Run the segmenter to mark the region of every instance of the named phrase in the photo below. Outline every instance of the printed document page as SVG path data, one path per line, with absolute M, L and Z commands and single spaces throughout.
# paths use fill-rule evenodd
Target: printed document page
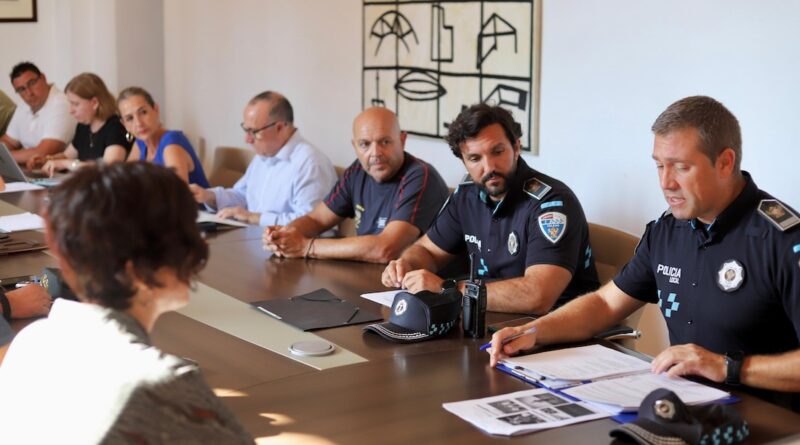
M 403 290 L 389 290 L 391 291 L 378 292 L 362 294 L 361 297 L 370 300 L 387 307 L 391 307 L 395 296 Z
M 532 389 L 503 395 L 471 400 L 442 404 L 445 409 L 472 424 L 478 428 L 491 434 L 507 436 L 521 434 L 607 417 L 609 414 L 586 403 L 573 401 L 544 389 Z
M 622 412 L 637 411 L 643 399 L 652 391 L 659 388 L 666 388 L 676 393 L 685 404 L 700 404 L 720 400 L 729 396 L 730 394 L 715 388 L 681 378 L 673 378 L 663 374 L 655 374 L 648 372 L 607 380 L 602 380 L 566 389 L 562 392 L 578 399 L 607 406 L 616 412 Z
M 31 190 L 40 190 L 45 188 L 42 186 L 25 182 L 10 182 L 6 184 L 6 189 L 0 192 L 1 193 L 8 193 L 24 191 Z
M 222 224 L 239 227 L 247 227 L 247 224 L 242 222 L 231 219 L 223 219 L 218 217 L 214 214 L 206 211 L 199 211 L 198 214 L 197 223 L 207 222 L 211 222 L 219 224 Z
M 614 377 L 642 372 L 650 370 L 650 364 L 636 357 L 599 345 L 586 346 L 562 349 L 509 358 L 502 360 L 507 366 L 514 368 L 519 367 L 531 371 L 548 379 L 583 381 Z
M 0 230 L 11 232 L 30 230 L 44 229 L 44 220 L 38 215 L 27 212 L 19 214 L 0 217 Z

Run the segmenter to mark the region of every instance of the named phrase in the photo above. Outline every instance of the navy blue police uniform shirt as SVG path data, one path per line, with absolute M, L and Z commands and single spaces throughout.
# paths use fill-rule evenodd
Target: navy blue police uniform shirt
M 668 213 L 649 224 L 633 258 L 614 279 L 615 284 L 625 293 L 639 300 L 658 304 L 668 326 L 671 345 L 693 343 L 719 354 L 742 350 L 746 355 L 783 353 L 800 347 L 800 226 L 797 213 L 758 188 L 748 173 L 744 172 L 746 186 L 737 198 L 707 227 L 698 220 L 679 220 Z
M 436 170 L 429 164 L 405 152 L 403 164 L 395 175 L 386 182 L 378 183 L 365 171 L 357 159 L 346 170 L 340 180 L 333 188 L 324 201 L 327 207 L 337 215 L 344 218 L 354 218 L 357 236 L 380 234 L 387 224 L 393 221 L 405 221 L 417 227 L 422 234 L 428 228 L 446 200 L 449 192 L 444 181 Z
M 495 205 L 483 189 L 471 181 L 461 183 L 427 233 L 430 240 L 440 248 L 453 255 L 475 255 L 476 275 L 488 280 L 522 277 L 529 266 L 543 264 L 562 266 L 573 274 L 572 279 L 556 305 L 562 304 L 576 296 L 596 289 L 599 285 L 596 269 L 589 242 L 588 224 L 578 199 L 564 183 L 531 169 L 521 157 L 516 172 L 509 185 L 505 198 Z

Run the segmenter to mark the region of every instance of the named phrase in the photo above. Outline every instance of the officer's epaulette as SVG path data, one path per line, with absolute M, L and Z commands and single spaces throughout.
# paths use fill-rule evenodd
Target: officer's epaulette
M 462 186 L 472 185 L 475 183 L 474 182 L 469 174 L 465 174 L 465 175 L 461 180 L 459 184 L 456 187 L 453 193 L 457 193 Z
M 800 224 L 800 218 L 788 207 L 776 199 L 762 199 L 759 203 L 757 211 L 760 215 L 766 219 L 782 232 L 786 231 Z
M 540 200 L 553 188 L 536 177 L 532 177 L 526 181 L 523 185 L 523 191 L 530 196 L 535 199 Z

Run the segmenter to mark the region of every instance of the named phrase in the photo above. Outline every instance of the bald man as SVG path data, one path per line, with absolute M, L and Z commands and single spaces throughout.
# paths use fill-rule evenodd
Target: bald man
M 263 235 L 264 247 L 280 257 L 295 258 L 341 259 L 380 263 L 385 263 L 396 258 L 429 227 L 447 198 L 448 190 L 442 178 L 434 168 L 404 151 L 406 136 L 401 130 L 396 115 L 388 109 L 376 107 L 363 111 L 354 120 L 352 142 L 357 158 L 348 168 L 326 198 L 309 213 L 284 226 L 271 226 L 266 228 Z M 357 236 L 336 239 L 316 238 L 321 234 L 339 224 L 345 218 L 355 218 Z

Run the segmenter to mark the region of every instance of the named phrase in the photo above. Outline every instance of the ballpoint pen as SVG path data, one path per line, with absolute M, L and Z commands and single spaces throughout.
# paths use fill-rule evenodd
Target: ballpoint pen
M 502 342 L 502 346 L 518 338 L 528 334 L 537 333 L 537 327 L 533 326 L 523 331 L 506 338 Z M 482 345 L 479 349 L 480 351 L 484 351 L 490 347 L 491 347 L 491 342 Z

